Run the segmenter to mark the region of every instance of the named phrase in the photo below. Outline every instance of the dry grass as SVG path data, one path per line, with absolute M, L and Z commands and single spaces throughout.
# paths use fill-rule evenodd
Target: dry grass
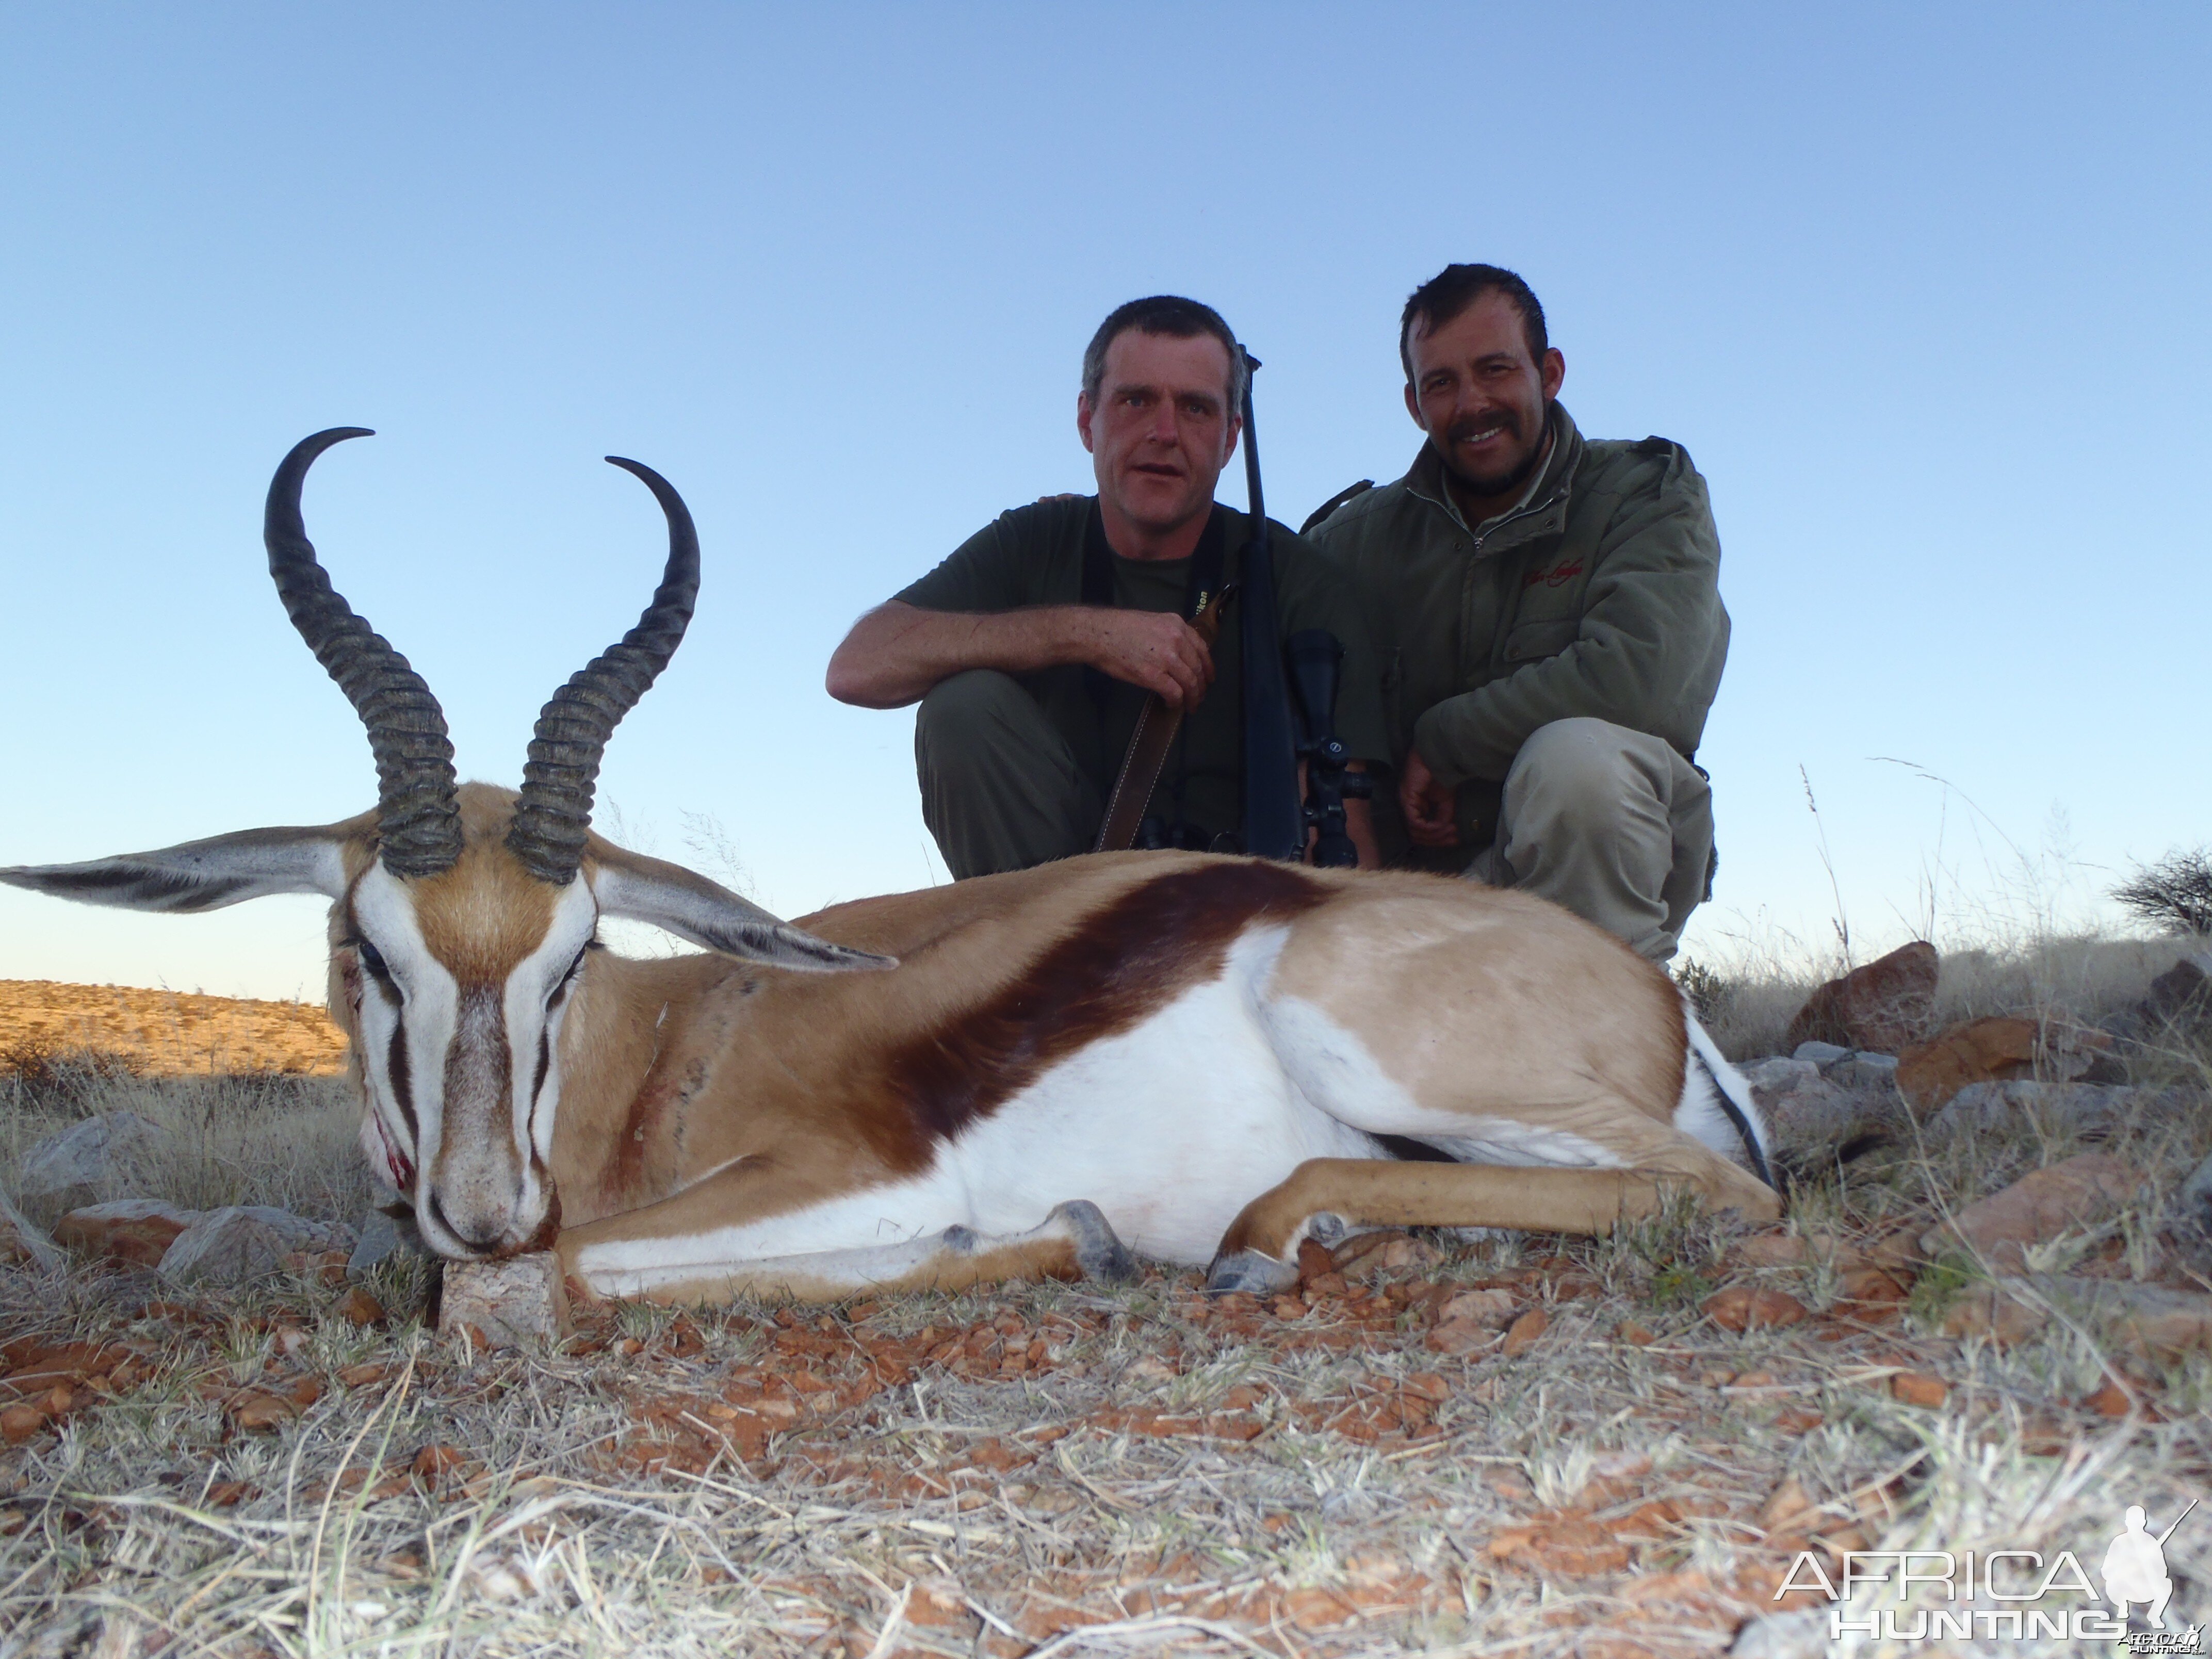
M 427 1267 L 403 1260 L 373 1283 L 390 1320 L 357 1328 L 338 1312 L 339 1288 L 302 1279 L 222 1297 L 87 1266 L 61 1279 L 0 1267 L 0 1396 L 41 1401 L 46 1421 L 0 1454 L 0 1655 L 676 1654 L 818 1655 L 1128 1653 L 1682 1655 L 1723 1652 L 1745 1619 L 1794 1604 L 1773 1593 L 1799 1547 L 2069 1548 L 2093 1564 L 2128 1501 L 2168 1517 L 2212 1478 L 2212 1360 L 2135 1357 L 2064 1319 L 2012 1347 L 1942 1334 L 1946 1306 L 1982 1269 L 1959 1259 L 1899 1267 L 1881 1293 L 1829 1249 L 1897 1239 L 2086 1143 L 2021 1132 L 1889 1147 L 1796 1194 L 1788 1231 L 1820 1243 L 1802 1267 L 1760 1267 L 1729 1225 L 1686 1212 L 1607 1241 L 1438 1241 L 1443 1260 L 1371 1286 L 1322 1277 L 1277 1304 L 1204 1297 L 1192 1273 L 1155 1273 L 1133 1287 L 1031 1286 L 799 1311 L 748 1306 L 707 1317 L 613 1307 L 562 1350 L 483 1354 L 422 1327 Z M 4 1166 L 40 1130 L 97 1103 L 146 1111 L 198 1149 L 164 1167 L 176 1181 L 351 1219 L 362 1196 L 349 1104 L 320 1083 L 249 1102 L 234 1084 L 112 1079 L 69 1108 L 0 1109 Z M 2046 1249 L 2045 1268 L 2198 1285 L 2203 1261 L 2160 1230 L 2166 1195 L 2212 1145 L 2201 1056 L 2177 1049 L 2156 1062 L 2192 1091 L 2146 1098 L 2096 1145 L 2147 1172 L 2146 1194 L 2118 1219 Z M 1429 1346 L 1441 1299 L 1475 1285 L 1502 1289 L 1544 1329 L 1462 1354 Z M 1699 1310 L 1729 1285 L 1785 1291 L 1812 1311 L 1802 1324 L 1731 1334 Z M 2212 1588 L 2212 1527 L 2191 1523 L 2167 1547 L 2183 1615 L 2202 1620 Z M 1990 970 L 1960 996 L 2049 983 L 2060 965 Z M 1892 1389 L 1900 1371 L 1942 1379 L 1941 1407 L 1907 1405 Z M 2149 954 L 2095 983 L 2126 988 L 2161 964 Z
M 2094 1024 L 2114 1018 L 2142 1000 L 2153 980 L 2185 954 L 2204 951 L 2212 942 L 2200 937 L 2122 938 L 2107 935 L 2052 934 L 1999 946 L 1976 946 L 1944 951 L 1937 990 L 1936 1018 L 1940 1027 L 1992 1013 L 2058 1014 Z M 1726 1054 L 1739 1060 L 1786 1052 L 1785 1030 L 1817 983 L 1846 969 L 1841 959 L 1814 968 L 1798 957 L 1744 951 L 1732 960 L 1704 963 L 1686 970 L 1698 984 L 1706 1024 Z
M 344 1069 L 346 1041 L 319 1005 L 258 1001 L 116 986 L 87 986 L 46 981 L 0 981 L 0 1056 L 94 1052 L 127 1059 L 137 1071 L 163 1075 L 199 1075 L 255 1071 L 337 1075 Z

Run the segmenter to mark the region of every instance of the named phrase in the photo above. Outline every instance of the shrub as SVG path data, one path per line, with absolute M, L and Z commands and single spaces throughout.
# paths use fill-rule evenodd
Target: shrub
M 2174 850 L 2148 868 L 2139 866 L 2134 878 L 2111 890 L 2112 896 L 2139 919 L 2172 933 L 2212 934 L 2212 851 L 2200 848 L 2191 850 Z

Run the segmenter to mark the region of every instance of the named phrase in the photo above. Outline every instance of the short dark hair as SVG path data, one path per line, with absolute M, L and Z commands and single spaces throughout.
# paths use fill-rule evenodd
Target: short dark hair
M 1524 280 L 1515 272 L 1486 264 L 1453 264 L 1412 292 L 1401 314 L 1400 346 L 1401 361 L 1409 385 L 1413 379 L 1410 350 L 1411 334 L 1417 321 L 1429 332 L 1449 324 L 1484 295 L 1494 292 L 1504 294 L 1519 313 L 1532 358 L 1540 365 L 1549 344 L 1543 307 Z
M 1224 319 L 1212 307 L 1190 299 L 1172 295 L 1154 295 L 1126 302 L 1109 313 L 1095 333 L 1085 351 L 1082 366 L 1082 391 L 1094 406 L 1102 387 L 1106 354 L 1115 338 L 1133 329 L 1146 334 L 1177 338 L 1194 338 L 1205 334 L 1218 339 L 1224 348 L 1230 363 L 1229 414 L 1240 411 L 1246 374 L 1243 349 Z

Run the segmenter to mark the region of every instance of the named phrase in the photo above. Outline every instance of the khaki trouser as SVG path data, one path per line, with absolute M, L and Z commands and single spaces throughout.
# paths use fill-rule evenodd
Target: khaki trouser
M 1687 917 L 1708 893 L 1714 847 L 1710 787 L 1705 777 L 1665 740 L 1587 716 L 1542 726 L 1524 743 L 1506 777 L 1498 840 L 1477 855 L 1466 874 L 1492 885 L 1516 887 L 1559 904 L 1626 941 L 1639 955 L 1656 963 L 1673 957 Z
M 925 820 L 955 878 L 1022 869 L 1091 850 L 1104 814 L 1098 791 L 1081 770 L 1066 741 L 1048 722 L 1040 705 L 1013 678 L 997 671 L 971 670 L 951 676 L 933 687 L 921 701 L 915 724 L 916 763 Z

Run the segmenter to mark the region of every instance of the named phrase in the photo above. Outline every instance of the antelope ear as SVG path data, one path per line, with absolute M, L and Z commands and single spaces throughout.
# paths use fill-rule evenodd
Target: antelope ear
M 794 927 L 703 876 L 676 865 L 629 852 L 594 836 L 591 847 L 598 863 L 594 887 L 601 913 L 652 923 L 707 949 L 743 959 L 792 969 L 821 972 L 896 968 L 897 960 L 836 945 Z
M 346 890 L 344 825 L 255 829 L 153 851 L 65 865 L 0 867 L 0 882 L 82 902 L 156 912 L 198 913 L 276 893 L 318 893 L 337 901 Z

